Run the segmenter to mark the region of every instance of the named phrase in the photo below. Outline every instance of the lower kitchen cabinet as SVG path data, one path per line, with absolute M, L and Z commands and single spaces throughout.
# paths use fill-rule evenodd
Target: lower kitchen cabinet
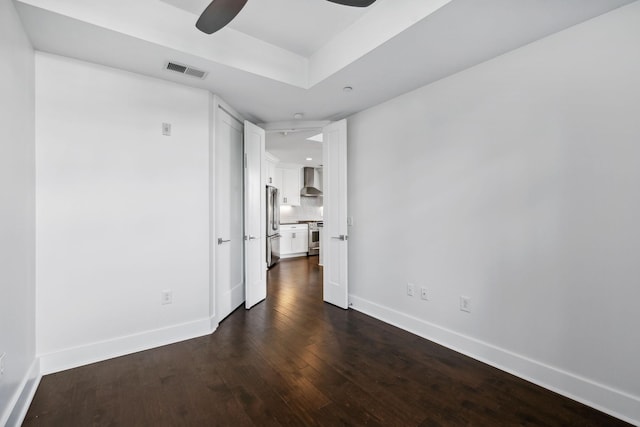
M 291 224 L 289 225 L 281 225 L 280 230 L 281 237 L 280 242 L 280 254 L 283 258 L 307 255 L 308 249 L 308 228 L 307 224 Z

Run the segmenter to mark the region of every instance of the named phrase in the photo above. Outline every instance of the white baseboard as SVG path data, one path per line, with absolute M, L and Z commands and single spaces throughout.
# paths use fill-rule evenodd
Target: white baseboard
M 434 342 L 553 391 L 635 425 L 640 425 L 640 398 L 624 392 L 545 364 L 476 339 L 439 326 L 359 297 L 350 294 L 349 299 L 352 308 L 365 314 Z
M 294 253 L 283 255 L 280 256 L 281 259 L 285 259 L 302 257 L 306 257 L 308 256 L 307 252 L 303 252 L 299 253 Z
M 7 410 L 0 420 L 0 426 L 13 427 L 17 427 L 22 424 L 41 379 L 39 360 L 36 358 L 32 363 L 27 373 L 24 377 L 10 402 Z
M 231 291 L 231 307 L 230 314 L 234 311 L 241 305 L 245 303 L 245 288 L 243 283 L 242 285 L 234 287 Z
M 40 354 L 40 367 L 42 375 L 53 373 L 101 361 L 158 347 L 194 338 L 211 334 L 217 326 L 217 321 L 208 317 L 200 320 L 135 334 L 98 342 L 45 354 Z
M 208 320 L 209 322 L 209 329 L 211 332 L 209 333 L 214 333 L 217 329 L 219 325 L 219 321 L 217 317 L 218 316 L 210 316 Z

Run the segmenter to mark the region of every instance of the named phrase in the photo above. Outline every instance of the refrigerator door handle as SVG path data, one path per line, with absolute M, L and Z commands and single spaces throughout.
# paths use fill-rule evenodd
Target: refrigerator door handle
M 275 188 L 275 193 L 273 198 L 274 210 L 274 230 L 279 230 L 280 217 L 279 200 L 279 189 Z
M 276 225 L 277 217 L 279 214 L 278 209 L 276 209 L 277 199 L 277 191 L 276 189 L 273 193 L 271 202 L 272 202 L 273 215 L 272 216 L 272 230 L 276 230 L 278 229 Z

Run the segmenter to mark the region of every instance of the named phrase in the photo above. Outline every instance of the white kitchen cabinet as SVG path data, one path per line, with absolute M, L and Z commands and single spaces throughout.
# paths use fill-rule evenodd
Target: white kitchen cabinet
M 296 206 L 300 206 L 301 202 L 300 192 L 302 185 L 301 166 L 278 166 L 275 171 L 276 185 L 275 185 L 280 191 L 280 205 Z
M 278 162 L 278 158 L 267 152 L 265 154 L 265 179 L 266 185 L 270 185 L 279 188 L 277 184 L 276 171 L 276 166 Z
M 301 256 L 308 254 L 308 228 L 307 224 L 292 224 L 290 225 L 281 225 L 280 230 L 281 237 L 280 242 L 280 254 L 282 258 Z

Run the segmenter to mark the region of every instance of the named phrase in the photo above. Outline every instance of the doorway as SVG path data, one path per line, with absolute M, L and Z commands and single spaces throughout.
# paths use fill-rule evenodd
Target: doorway
M 280 258 L 282 263 L 291 258 L 308 257 L 310 262 L 321 264 L 318 237 L 317 225 L 323 221 L 322 170 L 322 126 L 278 129 L 267 129 L 266 142 L 266 155 L 265 180 L 267 186 L 271 186 L 271 193 L 277 188 L 277 215 L 280 225 L 279 229 L 273 232 L 277 237 L 279 253 L 273 255 L 271 260 Z
M 212 105 L 214 130 L 211 149 L 212 180 L 211 289 L 210 309 L 212 328 L 244 302 L 248 310 L 267 296 L 266 269 L 266 184 L 274 182 L 274 177 L 267 177 L 268 172 L 294 165 L 300 171 L 293 179 L 293 196 L 298 199 L 297 204 L 285 199 L 284 221 L 322 220 L 326 224 L 326 197 L 301 200 L 300 191 L 303 184 L 302 167 L 311 167 L 313 172 L 317 172 L 317 185 L 321 188 L 330 188 L 331 202 L 329 228 L 324 228 L 320 251 L 324 261 L 324 301 L 348 309 L 347 276 L 346 160 L 346 121 L 336 122 L 320 128 L 276 132 L 282 137 L 297 134 L 299 152 L 304 149 L 304 161 L 292 159 L 286 151 L 277 151 L 288 163 L 275 163 L 270 170 L 265 160 L 267 140 L 265 130 L 246 121 L 240 122 L 240 116 L 214 95 Z M 324 172 L 330 161 L 330 177 Z M 273 138 L 269 138 L 269 149 L 273 150 Z M 297 249 L 307 255 L 308 247 Z M 286 175 L 282 172 L 276 180 L 280 180 Z M 303 234 L 308 238 L 308 227 Z M 319 135 L 323 135 L 323 142 L 319 141 Z M 287 188 L 279 181 L 280 188 Z M 269 134 L 275 134 L 271 128 Z
M 266 146 L 270 154 L 280 162 L 266 167 L 266 172 L 274 175 L 265 177 L 266 182 L 274 182 L 282 187 L 283 192 L 280 199 L 284 202 L 280 212 L 281 222 L 285 224 L 289 221 L 294 228 L 293 233 L 307 221 L 321 220 L 323 225 L 321 235 L 319 260 L 322 259 L 323 269 L 323 300 L 344 309 L 348 309 L 348 246 L 347 201 L 347 124 L 346 119 L 328 124 L 323 123 L 321 127 L 304 127 L 300 124 L 296 127 L 291 129 L 272 127 L 267 129 L 267 141 Z M 304 181 L 317 181 L 319 188 L 301 192 L 305 194 L 319 192 L 323 196 L 315 199 L 303 197 L 298 189 L 315 185 Z M 301 247 L 291 244 L 292 255 L 303 255 Z M 288 186 L 286 180 L 293 179 L 295 189 L 291 194 L 287 194 Z M 303 177 L 301 166 L 313 166 L 314 161 L 317 168 L 306 170 Z M 309 207 L 309 201 L 315 201 L 316 211 Z M 292 178 L 288 178 L 290 165 L 295 173 Z M 283 241 L 279 247 L 286 248 L 287 244 Z

